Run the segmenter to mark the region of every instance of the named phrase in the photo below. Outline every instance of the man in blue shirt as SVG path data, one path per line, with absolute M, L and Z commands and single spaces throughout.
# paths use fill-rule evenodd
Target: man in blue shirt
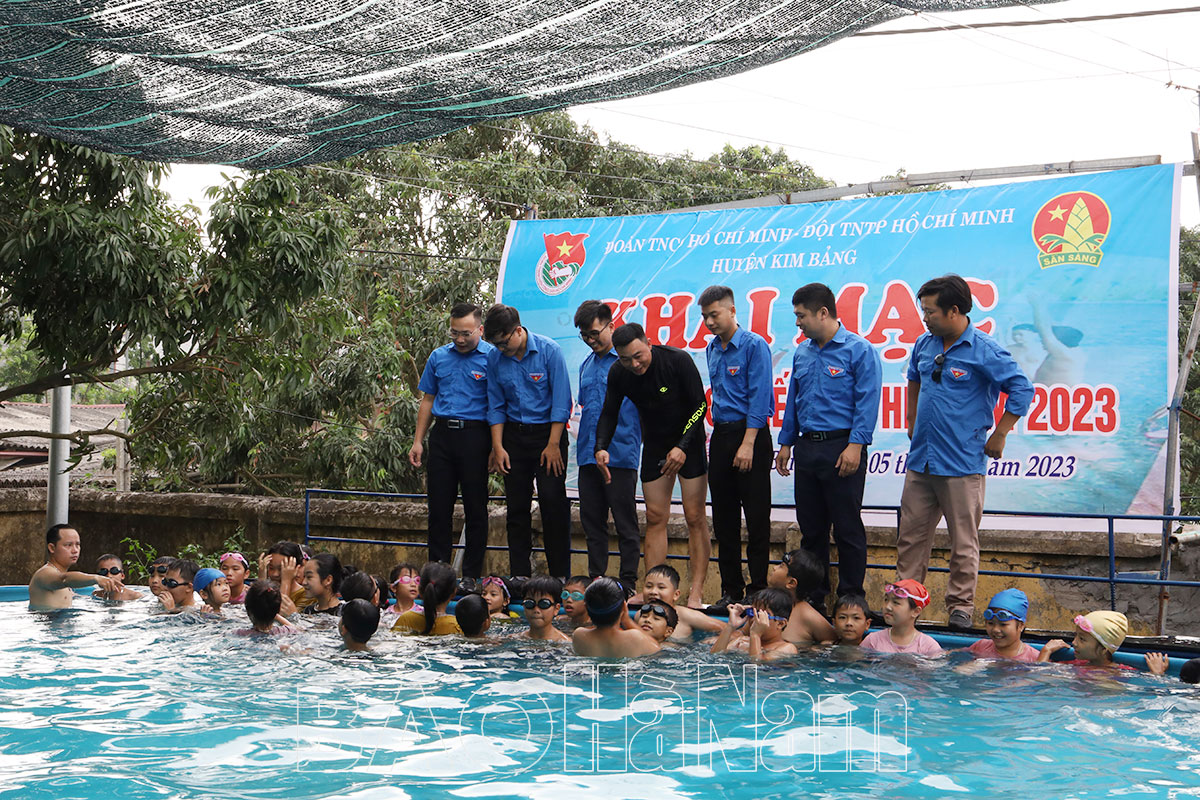
M 414 441 L 409 452 L 409 461 L 415 467 L 421 467 L 424 454 L 423 442 L 430 427 L 427 478 L 429 560 L 450 562 L 452 555 L 452 525 L 454 504 L 460 488 L 463 500 L 465 545 L 460 588 L 464 593 L 474 592 L 482 571 L 488 535 L 488 462 L 492 442 L 487 419 L 488 354 L 495 348 L 482 340 L 481 308 L 471 303 L 458 303 L 451 309 L 449 335 L 451 342 L 432 352 L 426 364 L 418 387 L 424 394 L 418 412 Z
M 899 579 L 925 580 L 936 524 L 944 515 L 951 544 L 950 573 L 946 597 L 950 628 L 971 628 L 980 552 L 978 531 L 984 502 L 986 457 L 1001 458 L 1007 435 L 1021 415 L 1026 415 L 1035 390 L 1010 353 L 969 322 L 972 301 L 966 281 L 954 274 L 927 281 L 917 293 L 928 332 L 914 344 L 908 372 L 906 420 L 910 442 L 897 545 L 897 570 Z M 989 438 L 1000 391 L 1008 394 L 1005 411 Z
M 578 486 L 581 521 L 587 542 L 589 576 L 593 578 L 606 574 L 609 555 L 608 522 L 610 511 L 617 534 L 620 557 L 619 578 L 628 595 L 634 591 L 637 583 L 641 543 L 635 498 L 641 443 L 640 422 L 637 410 L 627 397 L 622 404 L 616 430 L 609 446 L 608 479 L 596 464 L 595 454 L 596 428 L 607 392 L 609 371 L 619 360 L 612 342 L 612 309 L 602 301 L 588 300 L 580 304 L 575 314 L 574 323 L 582 339 L 593 351 L 584 361 L 579 370 L 579 402 L 581 409 L 577 439 Z
M 883 375 L 877 351 L 862 337 L 846 330 L 838 321 L 835 296 L 828 286 L 814 282 L 798 289 L 791 298 L 797 326 L 807 338 L 796 347 L 775 467 L 782 476 L 789 476 L 789 459 L 793 460 L 796 517 L 801 533 L 801 546 L 823 565 L 823 582 L 805 598 L 818 610 L 825 610 L 830 589 L 829 572 L 830 526 L 838 549 L 838 597 L 852 593 L 863 597 L 867 557 L 867 542 L 861 512 L 867 466 L 866 449 L 872 440 L 878 414 Z
M 565 477 L 568 442 L 564 431 L 572 409 L 569 379 L 560 346 L 552 339 L 530 332 L 521 325 L 518 310 L 498 303 L 488 310 L 484 324 L 484 337 L 496 347 L 488 356 L 488 421 L 491 427 L 494 463 L 504 477 L 507 511 L 507 529 L 511 575 L 528 577 L 531 573 L 532 502 L 535 480 L 549 575 L 565 580 L 570 574 L 570 510 L 565 488 Z
M 766 588 L 769 559 L 771 496 L 770 475 L 774 450 L 770 434 L 764 431 L 775 410 L 770 348 L 761 336 L 738 326 L 732 289 L 726 286 L 710 286 L 702 292 L 699 302 L 706 327 L 714 334 L 706 349 L 714 429 L 709 444 L 709 479 L 714 533 L 717 541 L 722 597 L 715 606 L 719 610 L 743 601 L 744 595 Z M 742 570 L 741 528 L 743 511 L 746 519 L 749 586 L 745 583 Z

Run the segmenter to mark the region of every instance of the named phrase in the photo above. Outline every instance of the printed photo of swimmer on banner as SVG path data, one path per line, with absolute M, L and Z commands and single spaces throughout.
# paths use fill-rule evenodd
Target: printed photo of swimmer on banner
M 926 281 L 951 272 L 965 278 L 972 294 L 970 322 L 1009 351 L 1036 388 L 1031 407 L 1009 435 L 1002 459 L 988 459 L 987 507 L 994 510 L 1161 514 L 1169 399 L 1176 368 L 1179 165 L 1165 165 L 976 188 L 786 206 L 605 218 L 517 221 L 509 229 L 497 299 L 519 309 L 524 324 L 561 344 L 573 379 L 590 350 L 571 324 L 575 308 L 586 299 L 602 300 L 613 308 L 613 324 L 641 323 L 651 344 L 669 344 L 691 353 L 707 386 L 704 348 L 710 336 L 696 301 L 705 287 L 719 283 L 733 288 L 737 323 L 764 338 L 770 348 L 776 403 L 768 428 L 776 448 L 795 346 L 800 340 L 790 300 L 799 286 L 818 281 L 833 289 L 840 323 L 876 347 L 884 371 L 879 414 L 867 461 L 865 505 L 898 505 L 910 445 L 906 431 L 906 375 L 913 344 L 926 330 L 915 291 Z M 791 480 L 773 475 L 772 492 L 775 503 L 792 502 Z M 574 481 L 576 457 L 573 426 L 569 480 Z

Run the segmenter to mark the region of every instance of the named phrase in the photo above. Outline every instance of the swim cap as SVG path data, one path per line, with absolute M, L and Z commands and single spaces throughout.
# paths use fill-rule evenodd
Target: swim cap
M 1121 646 L 1128 632 L 1128 622 L 1125 615 L 1116 611 L 1099 610 L 1075 618 L 1075 624 L 1083 631 L 1092 635 L 1110 652 L 1115 652 Z
M 193 580 L 193 588 L 197 591 L 201 591 L 209 587 L 212 582 L 226 576 L 219 570 L 211 568 L 203 568 L 197 572 Z
M 1015 616 L 1022 622 L 1026 622 L 1029 604 L 1028 598 L 1022 590 L 1010 588 L 997 593 L 988 604 L 988 608 L 1007 611 Z
M 887 585 L 885 589 L 885 594 L 892 593 L 903 599 L 911 599 L 916 605 L 918 609 L 923 609 L 930 603 L 930 596 L 925 586 L 915 579 L 903 579 Z M 892 589 L 898 589 L 898 592 L 893 592 Z

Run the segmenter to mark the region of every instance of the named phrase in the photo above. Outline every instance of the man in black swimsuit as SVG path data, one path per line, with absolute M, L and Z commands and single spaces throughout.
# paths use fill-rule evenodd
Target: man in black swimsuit
M 627 396 L 639 411 L 643 442 L 641 476 L 647 523 L 644 548 L 646 569 L 666 562 L 667 544 L 666 528 L 676 475 L 680 478 L 682 502 L 689 531 L 689 552 L 691 579 L 688 606 L 700 607 L 711 548 L 705 501 L 707 493 L 707 464 L 703 424 L 707 405 L 701 377 L 691 356 L 677 348 L 649 344 L 643 328 L 634 322 L 617 327 L 612 340 L 622 368 L 610 370 L 605 403 L 596 429 L 596 464 L 607 474 L 608 448 L 617 425 L 621 404 Z

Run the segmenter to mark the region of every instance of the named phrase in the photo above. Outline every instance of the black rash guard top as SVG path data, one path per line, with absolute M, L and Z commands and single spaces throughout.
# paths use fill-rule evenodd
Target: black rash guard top
M 595 451 L 607 450 L 617 426 L 622 401 L 628 396 L 638 410 L 645 449 L 666 451 L 675 446 L 686 452 L 697 435 L 703 440 L 703 423 L 707 405 L 700 374 L 691 356 L 682 350 L 670 346 L 652 345 L 651 363 L 645 374 L 639 376 L 618 363 L 609 372 L 605 402 L 598 421 L 595 445 Z

